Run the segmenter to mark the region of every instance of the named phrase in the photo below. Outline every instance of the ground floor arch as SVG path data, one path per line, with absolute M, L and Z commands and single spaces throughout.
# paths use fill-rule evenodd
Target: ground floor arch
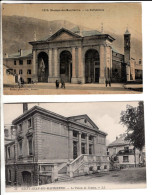
M 62 79 L 66 82 L 71 82 L 72 74 L 72 57 L 71 53 L 67 50 L 65 50 L 61 52 L 60 55 L 60 75 L 61 79 Z
M 28 171 L 23 171 L 22 174 L 22 185 L 25 186 L 31 186 L 32 182 L 32 180 L 31 173 Z
M 38 55 L 38 82 L 48 82 L 48 75 L 49 71 L 48 64 L 48 57 L 47 53 L 44 52 L 40 52 Z
M 99 83 L 100 71 L 100 59 L 98 51 L 95 49 L 90 49 L 86 51 L 85 56 L 85 82 L 88 83 Z

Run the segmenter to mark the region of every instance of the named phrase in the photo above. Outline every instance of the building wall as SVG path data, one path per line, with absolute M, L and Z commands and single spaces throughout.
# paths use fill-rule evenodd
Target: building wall
M 42 145 L 42 148 L 41 153 L 42 151 L 41 159 L 53 160 L 58 159 L 68 159 L 68 127 L 64 124 L 49 119 L 45 119 L 45 118 L 41 116 L 41 121 L 42 119 L 41 125 L 42 129 L 41 133 L 41 137 L 43 144 L 44 142 L 46 143 Z
M 106 155 L 106 137 L 104 136 L 98 135 L 96 138 L 95 149 L 96 147 L 95 154 L 96 155 Z
M 22 74 L 21 75 L 20 73 L 21 77 L 25 80 L 23 81 L 27 83 L 28 81 L 27 77 L 28 78 L 32 79 L 32 72 L 33 72 L 32 68 L 33 70 L 32 66 L 33 68 L 32 62 L 32 58 L 23 58 L 15 59 L 11 58 L 13 59 L 4 59 L 4 62 L 3 63 L 9 67 L 13 69 L 13 72 L 18 75 L 19 75 L 19 70 L 22 70 Z M 19 65 L 19 60 L 23 60 L 23 65 Z M 31 64 L 27 64 L 27 60 L 31 60 Z M 26 71 L 31 70 L 31 74 L 26 73 L 28 72 Z M 14 65 L 14 61 L 16 61 L 16 65 Z M 16 73 L 15 72 L 16 70 Z
M 11 84 L 15 84 L 15 76 L 11 74 L 6 70 L 8 70 L 4 65 L 3 67 L 3 84 L 6 85 Z

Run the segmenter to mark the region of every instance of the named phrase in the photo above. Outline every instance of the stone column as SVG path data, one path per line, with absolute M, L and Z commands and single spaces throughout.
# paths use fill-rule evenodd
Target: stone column
M 71 82 L 73 83 L 77 83 L 76 72 L 76 62 L 75 64 L 76 60 L 75 58 L 76 54 L 75 47 L 72 47 L 72 78 Z
M 78 156 L 80 156 L 82 152 L 81 151 L 81 132 L 79 132 L 78 145 Z
M 82 56 L 82 47 L 79 47 L 78 50 L 78 74 L 79 80 L 82 82 L 80 83 L 84 83 L 85 82 L 84 75 L 84 66 Z
M 69 153 L 68 151 L 69 156 L 68 154 L 69 158 L 68 156 L 69 160 L 73 160 L 73 132 L 70 128 L 68 134 L 68 144 L 69 142 L 68 147 Z
M 33 71 L 32 78 L 34 82 L 38 82 L 38 77 L 37 73 L 38 75 L 37 70 L 37 57 L 36 50 L 33 50 L 33 64 L 32 62 L 33 66 Z
M 105 77 L 104 73 L 105 65 L 105 46 L 104 45 L 100 45 L 100 72 L 99 83 L 105 83 Z
M 89 135 L 87 133 L 86 140 L 86 154 L 89 154 Z
M 52 81 L 53 73 L 53 69 L 52 64 L 53 66 L 52 61 L 52 49 L 50 49 L 49 52 L 49 73 L 48 82 L 51 82 Z
M 96 137 L 93 137 L 93 154 L 97 155 L 96 146 Z

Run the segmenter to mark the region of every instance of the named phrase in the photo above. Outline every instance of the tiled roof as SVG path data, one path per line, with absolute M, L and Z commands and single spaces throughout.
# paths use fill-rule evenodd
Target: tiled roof
M 119 138 L 118 138 L 110 144 L 109 143 L 108 147 L 119 146 L 124 145 L 128 145 L 130 142 L 127 140 L 125 140 L 126 134 L 122 134 L 122 136 L 121 134 Z
M 22 55 L 21 57 L 20 52 L 15 53 L 11 54 L 8 55 L 8 58 L 18 58 L 31 57 L 32 55 L 32 49 L 28 49 L 30 50 L 22 50 Z

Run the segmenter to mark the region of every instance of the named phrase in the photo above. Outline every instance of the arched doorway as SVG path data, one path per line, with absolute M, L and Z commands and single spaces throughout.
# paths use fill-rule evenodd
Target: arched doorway
M 61 79 L 62 79 L 66 82 L 71 82 L 72 74 L 72 56 L 70 52 L 66 50 L 64 52 L 63 50 L 60 54 L 60 73 Z
M 100 71 L 100 65 L 99 54 L 97 50 L 93 49 L 90 49 L 86 52 L 85 57 L 85 82 L 88 83 L 99 83 Z
M 31 186 L 32 185 L 31 174 L 31 173 L 27 171 L 23 171 L 22 174 L 22 183 L 23 181 L 22 185 L 25 186 Z
M 49 73 L 48 66 L 48 56 L 45 52 L 41 52 L 40 54 L 39 52 L 38 59 L 38 82 L 48 82 L 48 71 Z

